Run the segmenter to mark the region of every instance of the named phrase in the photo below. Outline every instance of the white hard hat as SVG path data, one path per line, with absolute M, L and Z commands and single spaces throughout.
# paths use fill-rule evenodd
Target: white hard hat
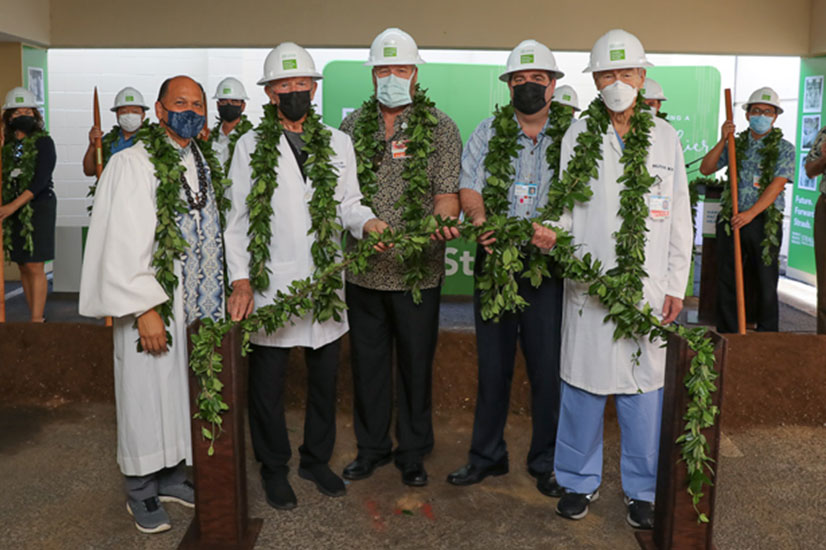
M 227 77 L 220 82 L 217 87 L 213 99 L 245 100 L 249 99 L 242 83 L 237 79 L 233 77 Z
M 39 108 L 35 97 L 33 93 L 27 89 L 22 87 L 15 87 L 7 93 L 3 107 L 3 109 L 30 108 Z
M 419 55 L 417 44 L 409 34 L 399 28 L 388 28 L 379 34 L 372 42 L 368 59 L 365 65 L 370 66 L 397 65 L 416 65 L 426 63 Z
M 584 73 L 627 68 L 641 68 L 653 66 L 647 59 L 642 45 L 638 38 L 629 32 L 619 29 L 609 31 L 598 39 L 591 50 L 589 64 L 584 70 Z
M 551 72 L 554 79 L 562 78 L 565 74 L 558 69 L 554 56 L 548 47 L 532 39 L 528 39 L 523 41 L 512 50 L 508 57 L 505 71 L 498 77 L 502 82 L 508 82 L 510 74 L 524 70 L 543 70 Z
M 114 105 L 110 110 L 114 113 L 118 108 L 126 106 L 140 106 L 144 111 L 148 110 L 148 106 L 145 103 L 142 94 L 134 88 L 130 87 L 125 87 L 116 94 Z
M 781 106 L 778 94 L 770 87 L 762 87 L 752 93 L 749 98 L 748 102 L 743 105 L 744 110 L 748 111 L 750 105 L 758 103 L 771 105 L 777 108 L 777 114 L 782 114 L 783 110 Z
M 267 55 L 264 64 L 263 76 L 256 84 L 265 85 L 269 82 L 285 78 L 300 77 L 310 77 L 316 80 L 323 79 L 322 75 L 316 71 L 315 63 L 307 51 L 297 44 L 290 42 L 285 42 L 280 44 Z
M 564 85 L 556 87 L 552 99 L 553 102 L 572 107 L 575 111 L 579 111 L 580 109 L 578 105 L 578 96 L 575 90 L 570 85 Z
M 660 84 L 656 81 L 650 78 L 646 78 L 643 85 L 642 94 L 644 99 L 648 99 L 666 101 L 667 99 Z

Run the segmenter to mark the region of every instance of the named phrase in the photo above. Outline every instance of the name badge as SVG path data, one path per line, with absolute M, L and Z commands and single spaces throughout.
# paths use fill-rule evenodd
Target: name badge
M 754 175 L 753 178 L 753 187 L 757 189 L 761 188 L 760 187 L 760 176 L 756 175 Z
M 653 195 L 649 197 L 649 213 L 652 219 L 656 220 L 667 219 L 670 215 L 670 198 L 665 196 Z
M 514 195 L 517 202 L 521 204 L 530 203 L 536 199 L 538 191 L 538 185 L 531 183 L 523 183 L 517 182 L 514 187 Z
M 408 140 L 401 140 L 397 141 L 392 141 L 391 146 L 392 158 L 397 159 L 403 158 L 407 158 L 406 150 L 407 148 Z

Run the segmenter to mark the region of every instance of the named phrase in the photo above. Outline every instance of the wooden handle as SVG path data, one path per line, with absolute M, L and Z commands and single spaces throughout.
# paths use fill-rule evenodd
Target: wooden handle
M 746 332 L 746 323 L 743 270 L 740 235 L 739 229 L 732 227 L 734 247 L 735 286 L 737 306 L 738 332 L 743 336 Z M 732 219 L 739 214 L 738 199 L 738 179 L 736 153 L 735 139 L 733 131 L 729 136 L 727 142 L 732 209 Z M 733 123 L 733 110 L 731 89 L 725 89 L 725 102 L 727 121 Z

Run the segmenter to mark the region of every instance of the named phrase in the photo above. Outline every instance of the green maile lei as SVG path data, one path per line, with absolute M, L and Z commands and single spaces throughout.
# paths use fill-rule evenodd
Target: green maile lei
M 186 170 L 181 162 L 179 151 L 170 141 L 166 130 L 158 124 L 150 123 L 139 128 L 135 139 L 143 144 L 150 158 L 158 184 L 156 190 L 156 207 L 155 248 L 151 265 L 155 269 L 156 279 L 169 299 L 155 308 L 168 327 L 173 316 L 173 294 L 179 282 L 174 270 L 174 262 L 181 259 L 188 245 L 181 232 L 178 223 L 178 216 L 188 213 L 189 207 L 181 195 L 181 177 Z M 201 151 L 210 170 L 211 181 L 216 199 L 222 226 L 229 201 L 223 195 L 228 183 L 215 157 Z M 168 343 L 172 344 L 171 334 L 167 331 Z
M 550 276 L 547 256 L 534 246 L 525 247 L 533 233 L 531 221 L 508 216 L 510 202 L 507 196 L 516 172 L 510 160 L 518 157 L 518 152 L 522 147 L 518 142 L 520 127 L 514 116 L 514 107 L 509 104 L 496 109 L 491 126 L 495 131 L 488 144 L 488 150 L 484 162 L 488 176 L 482 194 L 487 217 L 483 228 L 495 228 L 497 242 L 491 248 L 491 253 L 485 256 L 483 268 L 476 278 L 476 285 L 480 292 L 482 318 L 498 320 L 505 311 L 517 311 L 528 304 L 518 293 L 517 274 L 530 278 L 532 285 L 538 287 L 543 277 Z M 556 179 L 560 159 L 562 138 L 572 122 L 571 116 L 562 105 L 553 102 L 549 111 L 549 119 L 545 134 L 550 137 L 551 143 L 546 150 L 546 161 Z M 539 220 L 547 219 L 547 206 L 540 211 Z
M 250 130 L 254 128 L 252 122 L 248 119 L 246 115 L 242 114 L 238 123 L 233 129 L 228 136 L 229 140 L 228 146 L 229 152 L 228 158 L 223 167 L 225 174 L 228 173 L 230 165 L 234 152 L 236 146 L 239 139 Z M 221 131 L 222 121 L 219 116 L 218 121 L 210 132 L 209 137 L 205 142 L 207 146 L 211 149 L 218 136 Z
M 22 150 L 19 158 L 15 158 L 15 154 L 19 141 L 15 140 L 5 144 L 2 149 L 2 162 L 3 166 L 2 177 L 2 203 L 7 204 L 15 199 L 28 189 L 34 177 L 37 161 L 37 153 L 36 143 L 39 138 L 49 135 L 44 131 L 38 130 L 22 139 Z M 30 201 L 18 209 L 16 217 L 23 243 L 23 250 L 31 255 L 34 249 L 33 242 L 34 229 L 33 224 L 33 207 Z M 12 218 L 8 218 L 3 221 L 3 248 L 6 258 L 12 251 Z
M 760 159 L 759 165 L 760 173 L 759 184 L 760 194 L 764 193 L 772 182 L 779 157 L 779 145 L 783 137 L 782 130 L 774 128 L 761 139 L 763 146 L 758 152 Z M 779 231 L 782 223 L 783 214 L 777 207 L 773 201 L 764 211 L 764 237 L 761 243 L 763 263 L 769 267 L 776 259 L 774 254 L 780 247 Z M 721 210 L 718 218 L 726 222 L 724 226 L 727 235 L 731 235 L 731 228 L 730 223 L 732 212 L 731 185 L 725 185 L 721 197 Z M 738 179 L 741 172 L 741 161 L 747 154 L 750 129 L 737 134 L 735 141 L 735 149 L 737 161 Z M 731 182 L 731 177 L 729 173 L 729 182 Z
M 119 125 L 114 125 L 111 130 L 104 135 L 101 139 L 101 145 L 102 161 L 103 167 L 105 167 L 112 155 L 111 150 L 112 145 L 119 139 L 121 129 Z M 87 193 L 87 197 L 94 198 L 96 191 L 98 182 L 96 179 L 95 182 L 91 184 Z M 144 128 L 150 123 L 148 119 L 144 118 L 140 127 L 138 130 Z M 91 215 L 93 203 L 90 203 L 87 207 L 87 212 Z M 138 139 L 134 136 L 136 141 Z
M 439 121 L 432 111 L 436 106 L 427 96 L 426 91 L 417 86 L 412 101 L 410 114 L 404 136 L 407 140 L 406 154 L 402 176 L 407 184 L 402 195 L 394 204 L 394 208 L 402 210 L 402 231 L 415 233 L 422 227 L 430 223 L 428 219 L 429 212 L 424 208 L 424 199 L 432 192 L 427 170 L 430 156 L 435 150 L 433 143 L 433 132 Z M 373 160 L 384 154 L 387 144 L 385 140 L 376 138 L 379 128 L 379 103 L 374 94 L 362 104 L 359 117 L 353 128 L 353 139 L 357 162 L 357 172 L 363 197 L 362 203 L 371 208 L 378 188 L 378 180 Z M 397 257 L 404 267 L 404 285 L 410 289 L 415 303 L 421 303 L 421 283 L 429 273 L 423 257 L 427 249 L 428 237 L 416 237 L 415 246 L 403 247 L 396 251 Z
M 311 219 L 310 232 L 315 234 L 315 241 L 310 249 L 315 268 L 313 277 L 317 278 L 335 263 L 341 252 L 339 237 L 342 228 L 337 222 L 337 207 L 339 203 L 334 197 L 338 181 L 338 175 L 331 162 L 334 152 L 331 146 L 331 131 L 322 124 L 320 117 L 311 106 L 303 125 L 302 138 L 305 144 L 304 149 L 308 154 L 303 171 L 312 183 L 313 195 L 308 206 Z M 264 105 L 264 117 L 256 129 L 258 140 L 250 161 L 253 184 L 246 200 L 249 211 L 249 228 L 250 276 L 251 286 L 260 292 L 270 286 L 269 271 L 266 265 L 270 258 L 271 220 L 273 215 L 272 198 L 277 185 L 276 170 L 280 154 L 278 148 L 284 129 L 279 119 L 276 105 Z M 314 321 L 323 322 L 331 318 L 339 321 L 346 306 L 336 292 L 343 287 L 343 277 L 341 271 L 335 271 L 325 276 L 325 283 L 314 293 L 311 309 Z

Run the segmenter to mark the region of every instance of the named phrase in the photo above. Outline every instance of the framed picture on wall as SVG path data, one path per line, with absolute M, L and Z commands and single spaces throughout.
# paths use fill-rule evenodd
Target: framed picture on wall
M 798 172 L 797 180 L 797 187 L 802 190 L 815 191 L 817 190 L 817 178 L 809 178 L 806 173 L 805 168 L 805 160 L 806 156 L 802 155 L 800 160 L 800 164 Z
M 28 67 L 28 88 L 34 95 L 38 104 L 45 104 L 45 89 L 44 70 L 39 67 Z
M 803 113 L 820 113 L 822 109 L 824 79 L 823 75 L 810 76 L 805 78 L 804 83 Z
M 801 123 L 802 128 L 801 135 L 801 149 L 810 149 L 820 128 L 821 115 L 817 114 L 818 115 L 806 115 L 802 116 Z

